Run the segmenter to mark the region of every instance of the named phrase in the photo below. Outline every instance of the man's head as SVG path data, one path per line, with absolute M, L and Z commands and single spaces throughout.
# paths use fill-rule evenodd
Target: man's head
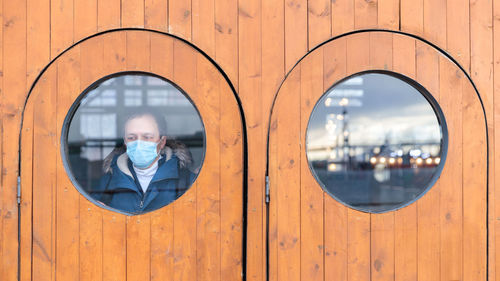
M 156 154 L 158 154 L 164 147 L 166 143 L 165 128 L 163 120 L 152 113 L 146 112 L 141 112 L 132 115 L 127 118 L 124 127 L 124 140 L 129 156 L 136 166 L 143 166 L 134 162 L 134 155 L 144 155 L 143 151 L 146 147 L 151 147 L 154 145 L 156 148 Z M 134 152 L 133 156 L 129 146 L 133 146 Z M 153 158 L 152 163 L 158 158 Z M 140 162 L 144 164 L 144 161 Z M 147 159 L 148 161 L 152 159 Z M 146 165 L 147 167 L 151 165 Z

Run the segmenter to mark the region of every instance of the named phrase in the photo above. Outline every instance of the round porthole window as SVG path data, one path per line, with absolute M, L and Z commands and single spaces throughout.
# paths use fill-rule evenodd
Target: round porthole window
M 323 95 L 314 108 L 308 124 L 306 136 L 306 154 L 311 171 L 324 190 L 336 199 L 349 207 L 366 212 L 377 213 L 394 210 L 409 204 L 424 194 L 437 180 L 443 168 L 446 155 L 447 131 L 444 116 L 437 103 L 427 91 L 413 80 L 398 74 L 386 72 L 367 72 L 354 75 L 336 84 Z
M 122 73 L 103 78 L 96 82 L 76 100 L 66 117 L 62 135 L 63 159 L 70 176 L 77 189 L 91 201 L 103 207 L 128 214 L 137 214 L 152 211 L 167 205 L 177 199 L 191 187 L 201 168 L 205 153 L 205 130 L 197 109 L 185 93 L 173 83 L 155 75 L 144 73 Z

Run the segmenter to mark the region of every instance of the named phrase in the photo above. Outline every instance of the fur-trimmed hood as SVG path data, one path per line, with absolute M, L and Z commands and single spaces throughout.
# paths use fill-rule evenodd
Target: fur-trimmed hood
M 190 170 L 192 163 L 192 157 L 190 152 L 188 148 L 183 144 L 179 142 L 172 140 L 167 140 L 165 147 L 160 151 L 160 155 L 165 158 L 165 162 L 172 158 L 172 155 L 175 155 L 179 160 L 179 166 L 182 168 L 186 168 Z M 113 161 L 117 156 L 116 163 L 119 169 L 124 173 L 132 177 L 132 174 L 128 167 L 128 156 L 126 152 L 126 148 L 125 145 L 115 149 L 104 159 L 103 164 L 103 173 L 112 173 L 112 165 Z

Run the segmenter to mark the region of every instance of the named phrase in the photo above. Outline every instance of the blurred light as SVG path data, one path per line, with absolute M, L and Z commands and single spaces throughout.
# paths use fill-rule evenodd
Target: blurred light
M 373 164 L 375 164 L 377 161 L 376 157 L 371 157 L 370 159 L 370 163 Z
M 342 98 L 339 103 L 340 106 L 344 106 L 348 105 L 349 101 L 347 98 Z
M 417 149 L 413 149 L 415 150 L 410 150 L 409 154 L 411 155 L 409 156 L 415 157 L 419 157 L 421 154 L 421 150 Z
M 400 156 L 397 160 L 398 164 L 402 164 L 403 162 L 403 160 Z
M 348 130 L 347 132 L 346 130 L 344 133 L 344 136 L 348 136 L 349 134 Z
M 344 120 L 344 116 L 342 115 L 337 115 L 337 119 L 340 120 Z
M 403 150 L 398 150 L 397 153 L 398 156 L 402 156 L 403 154 Z
M 436 157 L 434 160 L 435 164 L 439 164 L 440 162 L 440 157 Z
M 416 161 L 417 165 L 421 165 L 423 163 L 423 159 L 419 157 L 419 158 L 416 159 Z
M 328 165 L 328 171 L 335 171 L 337 169 L 337 165 L 335 163 L 331 163 L 329 164 Z
M 325 106 L 330 107 L 332 102 L 332 99 L 331 98 L 327 98 L 325 101 Z
M 380 147 L 375 147 L 373 150 L 373 151 L 375 154 L 379 154 L 380 152 Z
M 426 164 L 430 165 L 431 163 L 432 165 L 433 159 L 431 158 L 427 158 L 426 160 Z
M 389 160 L 389 164 L 394 164 L 395 162 L 395 158 L 392 158 L 392 156 Z
M 382 157 L 379 159 L 380 163 L 386 163 L 386 158 L 384 157 Z

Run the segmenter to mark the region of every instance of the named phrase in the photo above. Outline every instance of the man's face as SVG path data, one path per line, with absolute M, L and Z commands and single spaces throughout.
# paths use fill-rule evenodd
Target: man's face
M 158 143 L 158 150 L 161 150 L 165 144 L 166 138 L 164 136 L 160 138 L 159 128 L 154 118 L 150 115 L 144 115 L 133 118 L 127 121 L 125 125 L 125 133 L 124 138 L 125 144 L 137 140 L 153 142 Z

